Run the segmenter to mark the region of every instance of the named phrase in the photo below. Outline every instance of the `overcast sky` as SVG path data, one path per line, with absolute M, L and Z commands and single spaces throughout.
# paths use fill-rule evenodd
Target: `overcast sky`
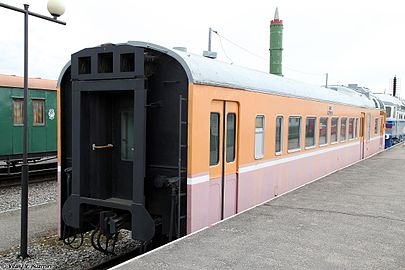
M 171 1 L 95 0 L 65 0 L 66 12 L 60 19 L 67 22 L 67 27 L 30 17 L 29 76 L 57 79 L 62 68 L 69 59 L 71 54 L 86 47 L 96 46 L 103 43 L 118 43 L 134 40 L 152 42 L 166 47 L 183 46 L 191 52 L 200 54 L 207 49 L 209 26 L 227 38 L 254 54 L 248 53 L 223 39 L 221 45 L 219 36 L 213 35 L 213 50 L 218 52 L 219 59 L 225 61 L 263 71 L 268 71 L 269 25 L 277 6 L 284 25 L 283 73 L 285 77 L 320 85 L 325 84 L 325 73 L 329 73 L 329 84 L 342 84 L 355 83 L 370 88 L 375 92 L 390 91 L 390 81 L 394 75 L 405 81 L 405 38 L 403 38 L 405 22 L 405 2 L 398 0 L 375 1 L 371 0 L 348 0 L 330 1 L 310 0 L 302 1 L 292 0 L 206 1 L 175 0 Z M 23 14 L 0 8 L 0 74 L 8 74 L 23 75 Z M 0 0 L 3 3 L 23 7 L 23 3 L 29 3 L 31 11 L 48 15 L 46 8 L 47 0 Z M 405 98 L 405 84 L 402 91 Z

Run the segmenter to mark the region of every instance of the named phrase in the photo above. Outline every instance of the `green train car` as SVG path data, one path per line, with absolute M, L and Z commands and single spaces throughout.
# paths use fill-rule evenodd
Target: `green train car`
M 46 157 L 56 156 L 57 150 L 57 100 L 56 81 L 32 78 L 29 79 L 28 104 L 28 125 L 29 147 L 29 157 L 31 160 Z M 23 102 L 24 90 L 22 77 L 5 75 L 0 75 L 0 162 L 5 162 L 10 165 L 17 162 L 21 159 L 23 150 Z

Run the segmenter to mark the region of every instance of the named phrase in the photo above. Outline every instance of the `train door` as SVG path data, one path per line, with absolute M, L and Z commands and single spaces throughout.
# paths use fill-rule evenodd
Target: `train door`
M 365 143 L 365 114 L 363 111 L 361 114 L 359 132 L 360 150 L 360 155 L 361 159 L 364 159 L 365 155 L 364 151 Z
M 113 196 L 124 198 L 130 200 L 132 197 L 132 181 L 133 173 L 134 147 L 134 118 L 133 95 L 128 94 L 124 94 L 114 102 L 113 107 L 113 123 L 112 121 L 113 139 L 112 141 L 114 146 L 112 150 L 112 179 L 113 183 L 112 186 Z
M 103 198 L 118 198 L 130 200 L 132 197 L 133 159 L 134 153 L 134 137 L 133 133 L 134 127 L 134 96 L 133 91 L 124 91 L 119 93 L 103 92 L 99 92 L 88 96 L 89 104 L 87 108 L 90 115 L 88 125 L 85 132 L 88 133 L 90 147 L 88 149 L 88 162 L 89 166 L 85 169 L 88 173 L 88 180 L 91 191 L 90 197 Z
M 227 101 L 214 101 L 211 103 L 210 120 L 210 164 L 209 213 L 209 222 L 213 223 L 230 216 L 236 214 L 237 208 L 237 186 L 238 182 L 237 169 L 237 164 L 238 160 L 237 156 L 238 150 L 237 146 L 238 138 L 238 103 Z

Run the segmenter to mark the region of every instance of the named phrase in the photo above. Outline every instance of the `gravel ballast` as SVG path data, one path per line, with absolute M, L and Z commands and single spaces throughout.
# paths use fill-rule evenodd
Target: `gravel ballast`
M 78 269 L 78 270 L 91 268 L 101 263 L 111 259 L 114 255 L 107 255 L 95 250 L 91 245 L 89 232 L 85 236 L 83 246 L 78 249 L 74 249 L 64 244 L 53 231 L 45 236 L 34 240 L 29 243 L 28 255 L 30 256 L 23 261 L 17 257 L 19 253 L 19 246 L 0 252 L 0 269 Z M 121 255 L 137 248 L 140 246 L 140 242 L 131 239 L 131 231 L 121 230 L 120 235 L 115 247 L 115 256 Z
M 32 206 L 56 201 L 56 193 L 57 181 L 44 181 L 46 182 L 34 183 L 29 184 L 29 206 Z M 14 186 L 12 187 L 6 187 L 0 188 L 0 212 L 2 212 L 19 209 L 21 201 L 21 186 Z

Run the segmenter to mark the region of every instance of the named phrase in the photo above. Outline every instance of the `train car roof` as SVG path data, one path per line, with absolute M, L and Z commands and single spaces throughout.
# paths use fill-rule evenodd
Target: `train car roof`
M 28 88 L 30 89 L 47 90 L 56 90 L 57 82 L 56 80 L 52 80 L 37 78 L 29 78 L 28 83 Z M 8 75 L 0 74 L 0 87 L 20 88 L 24 88 L 24 77 L 17 76 L 13 75 Z
M 375 108 L 375 104 L 371 99 L 364 95 L 359 94 L 354 96 L 345 92 L 342 92 L 293 80 L 263 72 L 209 58 L 199 55 L 174 49 L 170 49 L 151 43 L 135 41 L 128 41 L 130 42 L 116 45 L 129 45 L 157 51 L 171 56 L 181 64 L 187 75 L 190 83 L 205 85 L 210 85 L 266 93 L 270 93 L 283 96 L 303 98 L 308 99 L 371 108 Z M 64 73 L 70 65 L 70 62 L 64 67 L 58 81 L 58 86 L 60 83 Z
M 397 97 L 395 97 L 391 95 L 379 93 L 377 93 L 373 95 L 375 95 L 386 104 L 389 105 L 395 105 L 404 106 L 405 104 L 405 102 Z

